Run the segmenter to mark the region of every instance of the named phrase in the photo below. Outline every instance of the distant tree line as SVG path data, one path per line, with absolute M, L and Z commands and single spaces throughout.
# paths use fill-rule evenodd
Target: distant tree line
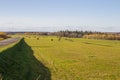
M 81 38 L 94 39 L 100 39 L 113 40 L 120 40 L 120 33 L 110 32 L 103 32 L 89 31 L 73 31 L 65 30 L 65 31 L 51 32 L 19 32 L 19 34 L 33 35 L 38 35 L 51 36 L 58 36 L 59 38 L 62 37 L 75 38 Z
M 76 38 L 81 38 L 94 39 L 100 39 L 113 40 L 120 40 L 120 33 L 114 33 L 110 32 L 112 33 L 108 32 L 99 32 L 93 31 L 95 32 L 89 31 L 58 31 L 60 32 L 55 32 L 54 35 L 62 37 Z
M 105 33 L 101 34 L 94 34 L 84 35 L 83 38 L 92 39 L 100 39 L 113 40 L 120 40 L 120 34 L 114 33 Z
M 7 39 L 5 38 L 10 38 L 10 36 L 6 35 L 8 34 L 4 32 L 0 32 L 0 38 Z

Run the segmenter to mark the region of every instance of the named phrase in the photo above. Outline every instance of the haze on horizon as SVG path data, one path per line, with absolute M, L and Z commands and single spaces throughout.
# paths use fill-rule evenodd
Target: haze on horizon
M 93 31 L 112 32 L 120 32 L 120 0 L 1 0 L 0 3 L 0 31 L 50 31 L 69 30 L 89 30 Z

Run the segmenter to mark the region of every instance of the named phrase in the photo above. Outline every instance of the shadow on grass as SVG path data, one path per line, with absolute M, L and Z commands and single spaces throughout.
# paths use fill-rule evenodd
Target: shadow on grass
M 48 68 L 46 67 L 39 61 L 34 57 L 33 52 L 30 46 L 28 46 L 24 40 L 25 39 L 21 39 L 21 41 L 19 43 L 12 47 L 0 53 L 0 75 L 1 73 L 0 78 L 2 75 L 2 80 L 51 80 L 51 74 Z
M 113 46 L 101 44 L 94 43 L 84 42 L 82 43 L 89 44 L 100 46 L 111 47 Z

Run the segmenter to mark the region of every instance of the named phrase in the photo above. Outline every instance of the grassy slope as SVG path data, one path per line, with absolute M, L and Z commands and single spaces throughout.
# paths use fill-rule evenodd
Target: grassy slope
M 2 52 L 2 51 L 14 46 L 14 45 L 18 43 L 20 41 L 13 43 L 12 43 L 8 45 L 0 47 L 0 52 Z
M 0 74 L 2 74 L 2 76 L 3 80 L 48 80 L 52 79 L 50 77 L 51 75 L 49 69 L 46 67 L 39 61 L 33 56 L 33 52 L 29 46 L 25 43 L 24 39 L 22 39 L 19 43 L 10 48 L 6 50 L 1 52 L 0 55 Z
M 65 40 L 64 37 L 59 43 L 58 38 L 54 37 L 40 37 L 38 41 L 35 37 L 28 38 L 27 36 L 26 41 L 26 42 L 30 45 L 34 52 L 34 54 L 38 60 L 42 61 L 47 67 L 49 67 L 52 74 L 52 80 L 120 80 L 120 41 L 115 41 L 101 40 L 97 40 L 79 39 L 73 39 L 73 42 Z M 55 41 L 51 41 L 51 38 L 55 39 L 53 40 Z

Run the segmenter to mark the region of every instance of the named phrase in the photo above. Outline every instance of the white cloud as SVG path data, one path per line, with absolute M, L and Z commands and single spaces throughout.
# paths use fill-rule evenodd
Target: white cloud
M 120 27 L 116 25 L 119 25 L 119 23 L 115 23 L 115 26 L 114 25 L 114 23 L 110 23 L 105 20 L 101 21 L 102 20 L 95 20 L 94 18 L 90 20 L 91 19 L 77 17 L 79 18 L 75 17 L 68 18 L 66 17 L 37 17 L 39 18 L 35 17 L 34 18 L 32 17 L 0 17 L 0 31 L 51 31 L 66 30 L 85 30 L 100 31 L 119 31 L 120 29 Z M 111 27 L 112 25 L 113 27 Z

